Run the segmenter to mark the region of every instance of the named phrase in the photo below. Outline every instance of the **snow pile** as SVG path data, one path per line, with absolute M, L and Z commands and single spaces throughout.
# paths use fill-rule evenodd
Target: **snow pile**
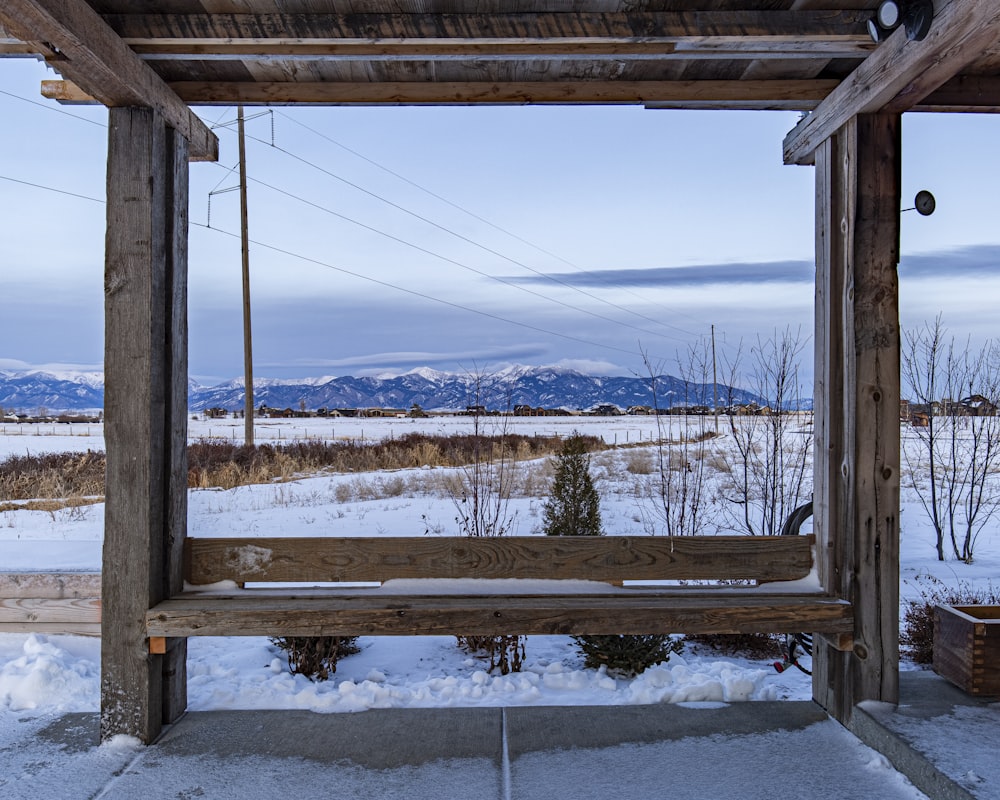
M 5 640 L 23 639 L 19 656 L 7 647 L 0 648 L 0 710 L 50 712 L 76 712 L 96 709 L 99 701 L 100 672 L 99 663 L 87 657 L 71 653 L 45 637 L 33 634 L 26 637 L 4 637 Z
M 189 640 L 189 707 L 193 710 L 251 709 L 295 709 L 332 713 L 391 708 L 528 706 L 535 705 L 615 705 L 669 703 L 721 703 L 776 699 L 787 694 L 781 677 L 755 663 L 677 655 L 633 678 L 614 677 L 604 669 L 584 669 L 568 637 L 529 637 L 528 659 L 522 672 L 505 675 L 487 673 L 484 662 L 458 649 L 453 637 L 407 637 L 361 638 L 361 653 L 343 659 L 329 682 L 317 682 L 290 673 L 282 652 L 264 638 L 227 639 L 203 638 Z M 97 710 L 99 703 L 100 661 L 98 640 L 83 637 L 0 634 L 0 712 L 56 713 Z
M 361 637 L 361 653 L 340 660 L 336 674 L 327 682 L 313 682 L 303 676 L 290 674 L 282 654 L 264 639 L 244 640 L 244 647 L 234 648 L 230 640 L 207 638 L 189 641 L 189 705 L 192 710 L 275 708 L 309 710 L 326 713 L 351 712 L 372 709 L 435 707 L 485 707 L 547 705 L 615 705 L 669 703 L 720 703 L 777 699 L 788 694 L 775 672 L 747 662 L 672 655 L 669 662 L 650 668 L 634 678 L 617 678 L 604 670 L 582 669 L 581 658 L 567 637 L 528 637 L 528 658 L 521 672 L 502 675 L 485 671 L 483 662 L 458 649 L 454 637 Z

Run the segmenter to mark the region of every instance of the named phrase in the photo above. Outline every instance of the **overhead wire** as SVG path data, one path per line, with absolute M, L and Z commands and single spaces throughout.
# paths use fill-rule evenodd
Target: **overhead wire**
M 276 109 L 275 113 L 383 172 L 503 234 L 569 266 L 576 270 L 574 274 L 588 277 L 607 287 L 621 290 L 647 303 L 651 303 L 673 314 L 678 314 L 702 325 L 708 324 L 704 320 L 666 306 L 648 297 L 641 295 L 618 283 L 601 280 L 596 272 L 582 269 L 579 265 L 503 227 L 386 166 L 282 111 Z M 658 324 L 692 336 L 704 336 L 654 318 L 650 318 L 626 308 L 622 308 L 628 313 L 633 313 Z M 558 279 L 549 273 L 539 273 L 544 277 L 592 296 L 574 285 Z M 612 305 L 619 306 L 601 298 L 597 298 Z M 272 122 L 272 140 L 274 135 Z
M 107 202 L 103 199 L 97 198 L 65 190 L 47 186 L 6 176 L 0 175 L 0 180 L 3 180 L 69 196 L 103 204 Z
M 249 239 L 251 244 L 289 257 L 329 269 L 364 281 L 372 283 L 436 303 L 550 336 L 556 337 L 582 344 L 617 352 L 632 356 L 639 355 L 640 351 L 633 351 L 605 343 L 593 341 L 547 329 L 532 324 L 510 319 L 496 314 L 467 306 L 367 275 L 314 258 L 254 239 Z M 233 238 L 239 239 L 241 235 L 216 227 L 210 227 L 202 223 L 192 222 L 190 224 Z
M 339 175 L 281 146 L 247 134 L 247 138 L 270 147 L 293 159 L 424 223 L 538 276 L 583 295 L 593 300 L 652 323 L 676 330 L 689 336 L 700 335 L 668 324 L 603 298 L 555 276 L 541 271 L 435 221 Z M 509 285 L 521 285 L 497 276 L 486 276 Z M 629 326 L 648 334 L 666 336 L 655 332 Z M 609 320 L 620 324 L 627 324 L 616 320 Z
M 274 144 L 274 126 L 272 113 L 272 142 L 267 142 L 256 137 L 249 137 L 263 144 L 271 146 L 287 155 L 308 165 L 369 195 L 429 224 L 453 235 L 473 245 L 481 248 L 503 259 L 520 266 L 542 277 L 564 285 L 587 296 L 644 319 L 689 335 L 700 336 L 700 335 L 646 316 L 586 292 L 571 284 L 561 281 L 464 236 L 395 203 L 334 174 L 324 168 Z M 434 257 L 441 258 L 489 279 L 498 281 L 551 302 L 557 303 L 578 312 L 590 315 L 611 323 L 628 327 L 645 334 L 677 339 L 676 337 L 651 331 L 583 309 L 526 288 L 515 282 L 491 275 L 475 268 L 432 252 L 390 235 L 314 203 L 306 199 L 257 180 L 256 182 L 307 204 L 361 226 L 381 235 L 386 236 L 408 246 L 414 247 Z M 285 114 L 278 112 L 284 117 L 387 173 L 497 230 L 549 256 L 575 267 L 571 262 L 503 228 L 422 186 L 348 147 L 326 135 Z M 438 301 L 449 305 L 543 333 L 628 354 L 636 355 L 631 351 L 600 343 L 591 342 L 567 334 L 563 334 L 484 312 L 427 295 L 427 299 Z M 67 112 L 61 109 L 0 89 L 0 93 L 15 99 L 91 124 L 106 128 L 106 124 Z M 5 180 L 94 202 L 104 203 L 104 200 L 59 189 L 4 176 L 0 176 Z M 393 285 L 386 282 L 385 285 L 421 296 L 426 296 L 421 293 Z M 228 124 L 220 123 L 223 115 L 211 127 L 229 129 Z M 280 248 L 273 246 L 260 244 L 266 248 L 281 252 Z M 315 262 L 329 268 L 338 269 L 332 265 L 320 262 Z M 229 168 L 223 167 L 230 175 L 236 167 Z M 312 260 L 307 257 L 290 254 L 308 261 Z M 216 189 L 225 179 L 224 175 L 216 185 Z M 592 274 L 582 270 L 579 274 Z M 263 116 L 266 112 L 254 116 Z M 684 315 L 701 322 L 689 315 Z
M 23 102 L 37 106 L 84 122 L 106 128 L 107 124 L 75 114 L 53 106 L 0 89 L 0 93 Z
M 492 275 L 468 264 L 409 241 L 376 227 L 360 221 L 296 194 L 256 178 L 247 176 L 250 182 L 257 184 L 380 236 L 488 279 L 496 281 L 516 290 L 564 307 L 573 311 L 616 325 L 620 325 L 647 335 L 682 341 L 678 337 L 642 328 L 623 321 L 617 320 L 544 294 L 507 279 Z

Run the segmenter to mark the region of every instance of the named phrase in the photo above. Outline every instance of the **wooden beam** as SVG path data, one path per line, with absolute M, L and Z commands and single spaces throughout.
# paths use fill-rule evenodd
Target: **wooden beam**
M 850 122 L 817 150 L 817 234 L 814 517 L 820 579 L 826 591 L 845 598 L 854 605 L 855 623 L 853 651 L 845 654 L 821 639 L 814 642 L 813 698 L 846 725 L 856 704 L 864 700 L 898 702 L 899 520 L 900 457 L 898 411 L 900 391 L 897 265 L 899 256 L 900 161 L 900 116 L 891 114 L 865 115 Z
M 1000 113 L 1000 78 L 983 76 L 960 76 L 947 82 L 913 107 L 911 111 L 951 113 L 965 112 L 978 113 Z
M 770 633 L 813 631 L 833 634 L 850 633 L 853 626 L 850 604 L 822 595 L 797 595 L 748 592 L 686 594 L 641 592 L 626 589 L 614 594 L 584 595 L 447 595 L 443 596 L 358 594 L 271 595 L 251 590 L 239 596 L 212 595 L 182 596 L 162 602 L 149 611 L 147 623 L 148 636 L 304 636 L 423 635 L 577 634 Z
M 296 83 L 269 84 L 267 89 L 253 88 L 258 85 L 250 82 L 242 89 L 231 88 L 227 91 L 240 96 L 230 103 L 247 102 L 247 97 L 256 97 L 259 103 L 276 103 L 280 101 L 262 99 L 263 95 L 288 98 L 280 102 L 291 103 L 293 98 L 302 98 L 318 104 L 345 105 L 356 101 L 349 98 L 368 98 L 361 104 L 398 103 L 404 94 L 419 90 L 422 102 L 453 103 L 471 103 L 474 97 L 490 96 L 491 89 L 508 98 L 507 103 L 526 103 L 525 97 L 538 98 L 533 102 L 558 102 L 557 97 L 577 98 L 565 102 L 586 102 L 589 95 L 594 103 L 620 88 L 635 98 L 651 98 L 617 101 L 640 103 L 651 109 L 688 108 L 713 109 L 784 110 L 805 111 L 816 108 L 839 84 L 833 79 L 770 80 L 637 82 L 631 86 L 617 87 L 621 82 L 608 82 L 588 88 L 588 83 L 554 84 L 548 88 L 545 82 L 512 85 L 492 84 L 446 84 L 447 92 L 437 84 L 394 83 L 310 84 L 305 87 Z M 946 82 L 910 110 L 923 112 L 1000 113 L 1000 77 L 961 76 Z M 99 102 L 70 81 L 42 80 L 42 95 L 66 105 L 93 104 Z M 171 84 L 186 101 L 198 104 L 210 93 L 205 84 Z M 216 100 L 213 104 L 231 104 Z
M 46 598 L 7 598 L 0 596 L 0 630 L 29 632 L 35 630 L 34 625 L 41 624 L 50 628 L 57 624 L 71 626 L 83 624 L 89 626 L 96 625 L 100 630 L 101 614 L 101 602 L 99 596 L 79 598 L 52 599 Z
M 107 14 L 102 17 L 120 37 L 133 45 L 156 44 L 165 41 L 185 46 L 200 43 L 320 42 L 369 44 L 380 40 L 386 43 L 447 42 L 461 45 L 482 42 L 534 42 L 546 47 L 562 42 L 571 43 L 599 40 L 625 42 L 641 40 L 662 43 L 690 40 L 743 41 L 755 38 L 772 42 L 868 42 L 865 10 L 777 11 L 593 12 L 431 13 L 323 13 Z
M 501 105 L 544 104 L 677 104 L 684 105 L 701 103 L 720 108 L 781 108 L 796 110 L 815 107 L 838 83 L 832 80 L 770 81 L 583 81 L 494 83 L 490 82 L 395 82 L 391 83 L 347 82 L 177 82 L 169 85 L 184 101 L 194 105 L 284 105 L 301 104 L 324 105 L 460 105 L 483 104 Z M 62 81 L 45 81 L 42 95 L 66 104 L 88 103 L 94 100 L 73 84 Z
M 785 537 L 708 536 L 704 537 L 506 537 L 251 538 L 188 538 L 185 547 L 185 570 L 188 583 L 199 585 L 227 580 L 244 582 L 359 581 L 436 578 L 513 578 L 597 580 L 736 579 L 765 581 L 796 580 L 808 576 L 812 566 L 812 537 Z
M 58 55 L 48 58 L 49 65 L 108 107 L 151 107 L 159 112 L 165 121 L 190 143 L 192 160 L 216 160 L 218 156 L 218 139 L 208 128 L 110 28 L 84 0 L 5 0 L 0 9 L 0 22 L 15 36 L 25 42 L 42 42 Z
M 183 677 L 171 673 L 177 662 L 148 652 L 145 617 L 150 606 L 175 592 L 179 587 L 178 540 L 184 535 L 183 498 L 187 490 L 186 475 L 180 475 L 181 452 L 186 445 L 186 396 L 176 384 L 186 363 L 186 311 L 182 306 L 186 276 L 187 143 L 156 111 L 146 108 L 112 108 L 109 117 L 109 139 L 105 291 L 105 372 L 106 504 L 102 575 L 115 578 L 103 581 L 102 694 L 101 728 L 104 739 L 123 733 L 150 743 L 176 710 Z
M 18 598 L 59 599 L 101 597 L 101 573 L 10 573 L 0 572 L 0 598 Z
M 785 164 L 811 164 L 813 152 L 854 116 L 882 111 L 901 113 L 911 108 L 982 55 L 983 51 L 1000 40 L 1000 5 L 992 0 L 938 0 L 930 33 L 924 41 L 909 41 L 902 25 L 884 42 L 806 118 L 786 136 L 783 146 Z

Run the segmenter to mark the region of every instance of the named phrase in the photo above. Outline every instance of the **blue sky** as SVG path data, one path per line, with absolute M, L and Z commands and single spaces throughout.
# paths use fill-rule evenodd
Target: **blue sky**
M 248 121 L 248 156 L 255 375 L 276 378 L 372 373 L 426 366 L 453 371 L 510 364 L 563 364 L 616 375 L 643 371 L 640 350 L 669 370 L 676 353 L 705 340 L 714 323 L 722 354 L 788 326 L 809 337 L 812 323 L 813 169 L 781 164 L 781 141 L 799 115 L 780 112 L 678 112 L 626 107 L 532 107 L 524 108 L 400 108 L 280 109 Z M 46 367 L 100 369 L 103 349 L 103 206 L 107 111 L 98 107 L 61 107 L 39 97 L 39 81 L 54 76 L 34 60 L 0 59 L 0 249 L 5 288 L 0 298 L 0 369 Z M 902 215 L 901 309 L 904 326 L 917 325 L 941 312 L 951 332 L 978 340 L 993 335 L 996 299 L 1000 296 L 1000 160 L 994 156 L 1000 120 L 987 116 L 907 115 L 904 121 L 904 199 L 929 188 L 939 200 L 935 216 Z M 236 126 L 220 128 L 221 162 L 191 165 L 190 252 L 191 374 L 208 384 L 242 374 L 238 193 L 228 192 L 208 194 L 235 186 Z M 198 109 L 210 124 L 232 122 L 236 109 Z M 53 193 L 15 180 L 58 189 L 84 197 Z

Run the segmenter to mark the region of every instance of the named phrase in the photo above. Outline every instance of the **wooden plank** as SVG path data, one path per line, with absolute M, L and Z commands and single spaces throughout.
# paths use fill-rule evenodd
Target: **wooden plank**
M 1000 78 L 985 76 L 960 76 L 945 83 L 914 106 L 911 110 L 925 112 L 957 113 L 961 112 L 984 113 L 1000 113 Z
M 0 633 L 14 633 L 18 634 L 31 633 L 45 635 L 77 635 L 101 637 L 101 624 L 97 622 L 40 622 L 22 623 L 0 622 Z
M 174 326 L 176 281 L 186 280 L 183 249 L 178 250 L 178 237 L 187 234 L 177 209 L 187 204 L 186 181 L 178 181 L 175 159 L 187 156 L 182 137 L 172 135 L 161 116 L 149 108 L 115 108 L 110 111 L 105 292 L 105 418 L 107 492 L 102 573 L 115 579 L 103 581 L 102 738 L 126 733 L 149 743 L 159 732 L 163 718 L 162 658 L 148 653 L 144 620 L 148 607 L 169 595 L 177 585 L 169 570 L 181 506 L 173 494 L 187 489 L 177 478 L 176 437 L 183 426 L 177 419 L 174 359 L 187 352 L 182 330 Z
M 0 623 L 22 626 L 25 631 L 34 630 L 33 625 L 37 623 L 53 625 L 58 624 L 101 623 L 101 602 L 99 596 L 92 597 L 57 599 L 23 598 L 8 598 L 0 597 Z
M 625 592 L 619 595 L 556 595 L 384 596 L 363 594 L 296 596 L 260 596 L 254 591 L 241 596 L 176 597 L 154 606 L 147 616 L 148 636 L 207 636 L 240 635 L 270 636 L 425 635 L 571 634 L 717 633 L 822 631 L 833 634 L 849 633 L 853 626 L 850 604 L 820 595 L 771 595 L 754 592 L 678 596 L 670 593 Z
M 42 42 L 58 55 L 48 58 L 48 65 L 108 107 L 142 106 L 156 109 L 170 125 L 191 143 L 191 157 L 195 160 L 218 160 L 218 139 L 208 128 L 114 32 L 84 0 L 6 0 L 0 8 L 0 22 L 15 36 L 25 42 Z
M 578 537 L 496 537 L 256 538 L 249 539 L 189 538 L 185 545 L 185 570 L 189 584 L 209 584 L 224 580 L 260 582 L 333 581 L 384 581 L 394 579 L 453 578 L 479 578 L 572 579 L 608 581 L 664 579 L 740 579 L 766 581 L 795 580 L 808 576 L 812 563 L 812 537 L 758 537 L 736 536 L 683 537 Z
M 825 41 L 869 39 L 866 24 L 869 13 L 862 10 L 778 11 L 769 10 L 649 11 L 515 11 L 503 13 L 247 13 L 181 14 L 173 13 L 103 14 L 104 21 L 120 36 L 130 42 L 169 40 L 184 43 L 211 40 L 331 40 L 335 41 L 412 40 L 461 41 L 532 40 L 544 43 L 554 40 L 593 40 L 597 39 L 674 41 L 692 38 L 746 39 L 759 37 L 770 40 Z
M 939 0 L 935 5 L 935 16 L 928 36 L 922 41 L 909 41 L 903 26 L 898 28 L 808 117 L 800 122 L 786 137 L 783 144 L 784 160 L 787 164 L 811 163 L 816 148 L 856 115 L 873 113 L 879 111 L 904 112 L 915 105 L 982 55 L 983 51 L 1000 40 L 1000 5 L 992 0 Z
M 377 83 L 311 82 L 202 83 L 198 82 L 170 83 L 171 88 L 192 105 L 276 105 L 301 103 L 319 105 L 375 105 L 432 104 L 436 105 L 561 103 L 570 104 L 632 103 L 654 108 L 686 108 L 764 110 L 808 110 L 817 106 L 837 85 L 837 80 L 815 79 L 811 80 L 728 81 L 639 81 L 513 82 L 509 83 L 461 82 L 438 83 L 416 82 Z M 42 80 L 41 95 L 67 105 L 93 104 L 97 101 L 70 81 Z
M 652 109 L 687 108 L 731 110 L 813 110 L 840 83 L 834 79 L 809 79 L 762 80 L 641 82 L 631 90 L 635 99 L 621 102 L 641 103 Z M 1000 113 L 1000 79 L 968 76 L 951 80 L 915 105 L 913 111 L 936 112 Z M 322 84 L 330 88 L 323 90 L 299 84 L 273 84 L 273 96 L 302 97 L 313 103 L 348 104 L 356 97 L 368 97 L 367 103 L 400 102 L 400 92 L 414 90 L 409 84 Z M 585 102 L 591 90 L 585 85 L 574 84 L 570 90 L 547 89 L 542 84 L 504 90 L 509 103 L 524 103 L 528 94 L 538 102 L 555 102 L 543 98 L 565 95 L 568 90 L 577 102 Z M 42 80 L 41 94 L 66 105 L 93 104 L 99 102 L 70 81 Z M 483 84 L 447 84 L 447 91 L 427 89 L 422 90 L 423 102 L 453 103 L 472 102 L 465 98 L 482 95 L 486 90 Z M 189 89 L 177 84 L 171 84 L 186 100 L 195 104 L 206 103 L 206 92 L 196 83 Z M 262 90 L 247 89 L 242 102 L 249 102 L 246 96 L 263 94 Z M 602 93 L 606 87 L 596 86 L 594 94 Z
M 677 41 L 604 39 L 600 41 L 584 40 L 463 40 L 447 43 L 427 41 L 341 40 L 289 40 L 284 38 L 238 40 L 171 40 L 125 39 L 126 43 L 145 61 L 263 60 L 277 58 L 298 60 L 359 59 L 370 61 L 405 59 L 409 60 L 508 59 L 539 61 L 588 58 L 628 59 L 635 58 L 662 61 L 702 59 L 792 59 L 823 63 L 831 58 L 862 59 L 874 48 L 871 40 L 866 33 L 864 38 L 838 38 L 830 41 L 793 39 L 694 37 Z M 814 69 L 810 77 L 822 70 Z
M 0 598 L 13 598 L 56 599 L 101 597 L 101 573 L 52 573 L 48 572 L 30 573 L 0 573 Z
M 271 104 L 360 105 L 378 104 L 395 105 L 418 104 L 441 105 L 486 104 L 497 105 L 509 104 L 698 103 L 713 103 L 721 107 L 768 108 L 779 102 L 791 109 L 813 108 L 836 87 L 837 82 L 829 80 L 804 80 L 737 81 L 715 80 L 685 81 L 612 81 L 579 80 L 575 81 L 493 82 L 435 82 L 417 81 L 395 82 L 172 82 L 169 87 L 191 105 Z M 70 86 L 58 89 L 46 84 L 43 93 L 62 102 L 87 102 L 85 97 L 74 93 Z

